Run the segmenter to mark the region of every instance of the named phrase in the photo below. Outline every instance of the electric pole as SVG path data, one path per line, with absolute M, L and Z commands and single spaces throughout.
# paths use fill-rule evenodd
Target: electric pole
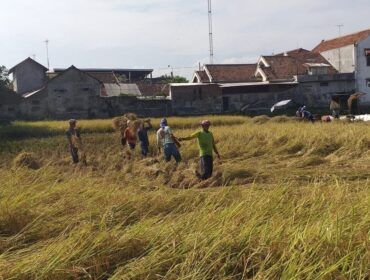
M 46 50 L 47 62 L 47 66 L 48 70 L 50 70 L 49 55 L 49 51 L 48 47 L 49 41 L 47 38 L 44 42 L 46 46 Z
M 209 44 L 210 60 L 210 64 L 213 64 L 214 53 L 213 46 L 213 34 L 212 17 L 212 5 L 211 0 L 208 0 L 208 13 L 209 31 Z

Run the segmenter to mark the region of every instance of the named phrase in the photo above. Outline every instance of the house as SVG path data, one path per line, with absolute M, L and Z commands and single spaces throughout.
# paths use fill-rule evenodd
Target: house
M 93 118 L 100 112 L 100 103 L 99 99 L 101 94 L 102 83 L 94 77 L 80 70 L 73 66 L 65 70 L 58 75 L 51 79 L 39 89 L 23 94 L 25 100 L 25 104 L 24 114 L 33 118 L 42 119 L 46 117 L 56 119 L 81 118 Z
M 362 107 L 370 107 L 370 29 L 351 34 L 328 40 L 324 40 L 315 47 L 312 51 L 321 54 L 339 73 L 355 73 L 355 78 L 356 82 L 355 87 L 356 91 L 367 93 L 367 95 L 363 96 L 360 100 Z
M 193 83 L 226 83 L 245 82 L 258 81 L 258 78 L 255 77 L 256 64 L 207 64 L 203 66 L 203 70 L 195 71 L 192 80 Z
M 354 92 L 354 76 L 350 73 L 339 73 L 321 54 L 302 49 L 298 49 L 271 56 L 261 56 L 256 64 L 227 64 L 205 65 L 203 69 L 195 72 L 191 84 L 183 85 L 171 84 L 171 92 L 172 106 L 175 113 L 180 114 L 192 114 L 220 112 L 225 113 L 240 113 L 253 115 L 260 114 L 268 114 L 272 105 L 281 100 L 288 99 L 294 99 L 296 106 L 304 104 L 315 110 L 328 112 L 330 103 L 333 98 L 344 100 L 348 99 L 349 95 Z M 207 99 L 196 93 L 208 84 Z M 214 98 L 216 105 L 211 102 Z
M 257 64 L 255 76 L 262 79 L 262 81 L 278 82 L 285 81 L 292 81 L 296 80 L 296 77 L 302 75 L 319 75 L 334 74 L 338 72 L 331 66 L 326 59 L 319 54 L 301 48 L 272 56 L 261 56 Z
M 20 95 L 29 92 L 39 89 L 46 83 L 47 79 L 46 73 L 48 69 L 44 66 L 37 62 L 31 58 L 28 58 L 13 67 L 9 69 L 8 73 L 13 75 L 13 87 L 15 92 Z

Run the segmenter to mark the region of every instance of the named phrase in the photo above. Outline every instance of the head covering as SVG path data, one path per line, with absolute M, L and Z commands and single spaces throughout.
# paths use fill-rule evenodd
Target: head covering
M 301 113 L 302 112 L 306 109 L 306 106 L 302 106 L 300 109 Z
M 70 119 L 69 122 L 69 124 L 75 124 L 77 122 L 76 119 Z
M 210 124 L 211 124 L 209 120 L 202 120 L 200 123 L 201 126 L 210 126 Z
M 166 119 L 164 117 L 160 122 L 160 127 L 162 127 L 162 128 L 167 126 L 167 124 L 168 124 Z

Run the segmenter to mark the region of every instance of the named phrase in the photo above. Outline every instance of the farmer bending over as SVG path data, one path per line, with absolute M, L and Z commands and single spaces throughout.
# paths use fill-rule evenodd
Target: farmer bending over
M 184 141 L 193 139 L 197 138 L 200 154 L 200 165 L 202 173 L 200 175 L 201 180 L 206 180 L 212 176 L 213 168 L 213 150 L 220 159 L 220 155 L 215 144 L 214 138 L 212 132 L 209 131 L 210 121 L 204 120 L 199 124 L 202 126 L 202 130 L 199 131 L 192 134 L 191 136 L 183 138 L 179 138 L 180 141 Z
M 75 164 L 79 162 L 78 149 L 80 145 L 79 145 L 81 142 L 80 133 L 76 126 L 77 121 L 74 119 L 70 119 L 69 122 L 69 128 L 66 132 L 66 134 L 68 141 L 70 151 L 72 159 Z
M 180 162 L 181 160 L 181 155 L 178 149 L 181 146 L 177 139 L 173 134 L 171 128 L 169 127 L 166 119 L 162 119 L 160 122 L 160 127 L 156 134 L 157 140 L 157 142 L 158 152 L 161 153 L 161 147 L 163 146 L 165 160 L 168 162 L 170 161 L 172 156 L 175 158 L 176 162 Z

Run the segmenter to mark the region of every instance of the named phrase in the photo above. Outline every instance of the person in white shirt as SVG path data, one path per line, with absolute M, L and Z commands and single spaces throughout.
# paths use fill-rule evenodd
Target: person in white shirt
M 168 162 L 170 161 L 172 156 L 173 156 L 177 163 L 181 161 L 181 155 L 178 149 L 181 146 L 178 140 L 173 134 L 171 128 L 169 127 L 166 119 L 162 119 L 160 123 L 160 127 L 156 134 L 158 151 L 160 154 L 161 150 L 161 147 L 163 147 L 164 155 L 165 160 Z

